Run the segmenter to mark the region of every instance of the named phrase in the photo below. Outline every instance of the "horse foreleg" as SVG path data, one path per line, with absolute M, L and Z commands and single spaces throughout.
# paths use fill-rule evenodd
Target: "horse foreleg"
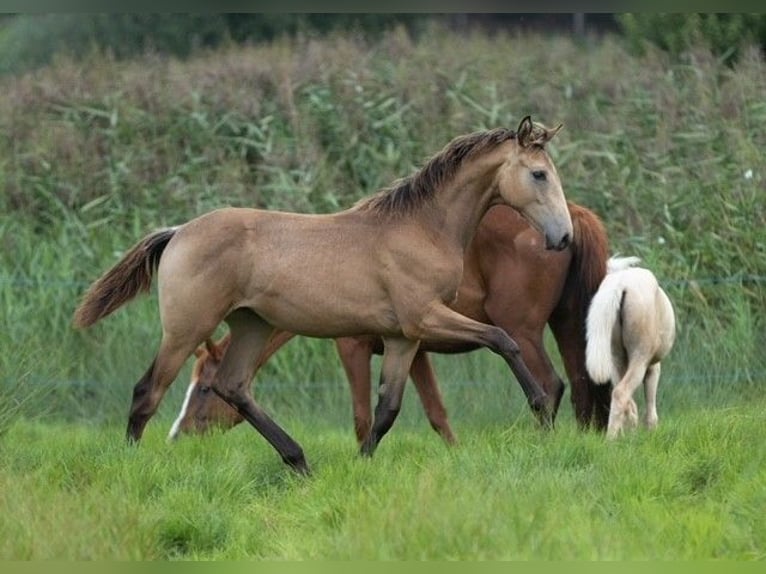
M 514 341 L 518 344 L 522 358 L 532 375 L 548 396 L 548 406 L 551 418 L 551 426 L 555 420 L 565 388 L 564 383 L 555 370 L 545 350 L 542 339 L 542 332 L 536 333 L 519 333 L 508 331 Z M 504 325 L 496 323 L 500 328 Z
M 429 341 L 462 342 L 482 345 L 502 356 L 516 377 L 526 396 L 528 403 L 543 424 L 548 427 L 552 426 L 552 418 L 547 395 L 532 375 L 522 357 L 518 344 L 501 328 L 476 321 L 458 313 L 444 305 L 434 307 L 424 316 L 418 329 L 418 337 Z
M 457 440 L 450 426 L 447 413 L 428 355 L 423 351 L 418 351 L 415 356 L 410 369 L 410 373 L 427 417 L 432 427 L 444 440 L 449 445 L 455 444 Z
M 580 313 L 565 307 L 556 310 L 549 318 L 549 325 L 556 341 L 570 385 L 570 398 L 578 426 L 582 429 L 586 429 L 592 425 L 597 430 L 605 430 L 608 424 L 612 387 L 611 383 L 603 384 L 595 384 L 588 374 L 585 364 L 585 322 Z
M 405 385 L 411 364 L 419 346 L 419 340 L 413 340 L 401 338 L 384 338 L 384 350 L 378 396 L 378 401 L 371 430 L 361 447 L 360 453 L 364 456 L 372 456 L 381 439 L 391 428 L 399 412 Z
M 371 372 L 370 363 L 372 355 L 372 349 L 369 341 L 362 338 L 345 337 L 336 339 L 336 347 L 349 384 L 352 397 L 352 405 L 354 421 L 354 427 L 357 440 L 360 446 L 368 435 L 372 424 L 371 398 Z
M 230 405 L 262 435 L 280 455 L 283 461 L 299 473 L 308 474 L 309 470 L 302 449 L 254 400 L 249 389 L 255 368 L 262 351 L 273 331 L 273 327 L 264 321 L 251 311 L 242 309 L 235 312 L 226 319 L 231 331 L 231 343 L 224 356 L 215 378 L 212 388 L 216 394 Z

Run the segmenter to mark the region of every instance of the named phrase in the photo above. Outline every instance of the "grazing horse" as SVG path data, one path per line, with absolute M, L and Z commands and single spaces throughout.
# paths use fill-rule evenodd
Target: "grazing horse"
M 409 369 L 422 339 L 486 346 L 503 357 L 523 388 L 528 401 L 544 422 L 550 420 L 552 405 L 521 359 L 518 345 L 501 328 L 470 319 L 451 309 L 462 276 L 464 253 L 484 214 L 494 204 L 507 203 L 542 231 L 546 248 L 562 250 L 570 244 L 573 230 L 559 176 L 544 146 L 561 128 L 548 129 L 526 116 L 516 131 L 500 128 L 457 137 L 419 171 L 346 210 L 331 214 L 311 215 L 241 208 L 224 208 L 207 213 L 179 226 L 156 231 L 143 238 L 89 288 L 74 315 L 75 327 L 88 327 L 143 291 L 148 291 L 156 271 L 162 336 L 156 358 L 134 388 L 127 428 L 128 441 L 137 441 L 186 359 L 225 320 L 231 333 L 231 342 L 219 368 L 213 390 L 234 408 L 277 450 L 283 461 L 298 472 L 309 472 L 302 448 L 255 401 L 249 388 L 258 357 L 276 329 L 324 339 L 367 334 L 382 336 L 384 345 L 379 396 L 372 428 L 361 448 L 361 454 L 370 457 L 398 414 Z
M 568 205 L 574 229 L 573 241 L 565 251 L 548 251 L 543 248 L 541 235 L 513 209 L 502 205 L 491 208 L 482 220 L 475 236 L 465 254 L 464 273 L 453 309 L 471 318 L 501 327 L 519 344 L 523 360 L 546 393 L 555 399 L 552 413 L 554 417 L 565 388 L 554 369 L 543 344 L 545 324 L 550 324 L 560 350 L 571 386 L 571 398 L 580 427 L 606 428 L 609 413 L 610 385 L 594 385 L 585 368 L 585 317 L 592 296 L 605 276 L 608 256 L 608 240 L 603 224 L 593 212 L 570 201 Z M 195 351 L 196 359 L 182 407 L 168 435 L 171 440 L 183 433 L 202 433 L 212 426 L 228 430 L 244 419 L 209 388 L 231 339 L 227 333 L 217 342 L 209 339 Z M 372 423 L 370 404 L 371 386 L 371 355 L 382 352 L 382 341 L 378 336 L 336 338 L 336 346 L 350 386 L 356 436 L 360 443 L 365 439 Z M 457 353 L 476 348 L 462 344 L 445 345 L 422 340 L 409 372 L 431 426 L 450 444 L 455 440 L 426 351 Z M 290 333 L 276 332 L 258 360 L 258 368 L 294 335 Z
M 643 381 L 646 403 L 645 425 L 651 429 L 657 426 L 656 394 L 661 368 L 660 361 L 671 351 L 675 336 L 675 318 L 672 304 L 652 273 L 647 269 L 632 267 L 640 261 L 636 257 L 609 258 L 607 274 L 592 300 L 587 317 L 586 368 L 596 383 L 613 383 L 607 433 L 607 438 L 616 438 L 621 432 L 627 421 L 632 427 L 638 423 L 637 405 L 631 396 Z

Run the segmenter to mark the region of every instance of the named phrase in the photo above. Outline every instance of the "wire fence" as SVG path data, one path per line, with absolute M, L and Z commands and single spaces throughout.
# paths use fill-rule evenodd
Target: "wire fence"
M 661 279 L 661 285 L 671 287 L 702 285 L 751 284 L 766 283 L 766 275 L 746 274 L 736 274 L 731 276 L 721 277 L 710 277 L 679 279 Z M 18 288 L 32 287 L 54 289 L 83 289 L 89 287 L 90 282 L 64 279 L 43 279 L 26 277 L 21 275 L 14 275 L 10 276 L 0 276 L 0 285 L 7 285 Z
M 703 277 L 679 279 L 667 279 L 661 280 L 662 285 L 669 290 L 688 288 L 711 287 L 729 285 L 755 285 L 766 284 L 766 275 L 750 274 L 737 274 L 723 277 Z M 35 278 L 18 274 L 0 276 L 0 286 L 4 285 L 14 289 L 85 290 L 91 282 L 56 278 Z M 259 379 L 259 389 L 270 388 L 284 392 L 313 392 L 332 387 L 344 388 L 342 383 L 337 380 L 296 381 Z M 766 368 L 759 364 L 753 369 L 749 368 L 726 374 L 726 380 L 734 384 L 753 381 L 766 381 Z M 680 383 L 697 384 L 715 382 L 721 379 L 720 373 L 712 372 L 685 372 L 680 368 L 674 375 L 674 380 Z M 57 389 L 77 388 L 85 392 L 90 388 L 100 387 L 103 383 L 95 380 L 57 380 L 46 382 Z M 448 384 L 454 388 L 474 386 L 480 383 L 472 380 L 453 380 Z M 489 384 L 506 385 L 505 381 L 481 381 L 482 387 Z M 0 382 L 7 378 L 0 376 Z

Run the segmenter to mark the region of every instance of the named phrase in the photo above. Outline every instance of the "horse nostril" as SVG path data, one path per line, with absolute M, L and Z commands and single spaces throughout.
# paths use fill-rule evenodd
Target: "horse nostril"
M 571 241 L 571 237 L 569 233 L 566 233 L 561 240 L 558 246 L 558 250 L 562 250 L 566 248 L 570 245 Z

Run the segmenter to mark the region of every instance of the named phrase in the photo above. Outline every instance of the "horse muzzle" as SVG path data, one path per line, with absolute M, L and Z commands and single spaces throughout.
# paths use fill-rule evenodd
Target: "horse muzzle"
M 545 237 L 545 246 L 546 250 L 552 250 L 561 251 L 567 248 L 571 244 L 572 238 L 572 234 L 568 232 L 563 234 L 563 236 L 559 236 L 556 238 L 552 238 L 546 234 Z

